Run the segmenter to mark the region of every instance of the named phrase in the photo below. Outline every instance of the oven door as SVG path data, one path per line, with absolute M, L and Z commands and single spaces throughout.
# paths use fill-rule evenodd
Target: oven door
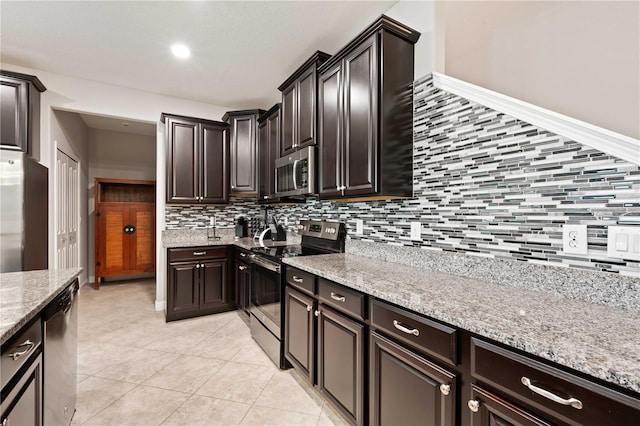
M 275 191 L 277 197 L 311 194 L 315 191 L 315 147 L 307 147 L 275 161 Z
M 280 265 L 265 259 L 257 255 L 252 261 L 251 298 L 251 305 L 250 309 L 253 316 L 261 322 L 273 335 L 279 339 L 281 338 L 281 294 L 282 288 L 281 280 Z

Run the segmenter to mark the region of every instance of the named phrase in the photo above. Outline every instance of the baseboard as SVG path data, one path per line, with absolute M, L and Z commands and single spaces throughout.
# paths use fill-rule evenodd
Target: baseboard
M 155 311 L 164 311 L 165 309 L 165 301 L 160 301 L 156 300 L 155 303 Z

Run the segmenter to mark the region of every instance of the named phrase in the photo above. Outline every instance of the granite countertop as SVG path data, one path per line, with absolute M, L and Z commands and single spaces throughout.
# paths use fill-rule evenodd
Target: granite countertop
M 262 243 L 252 238 L 240 238 L 236 239 L 232 233 L 225 232 L 222 230 L 220 239 L 209 239 L 207 236 L 207 231 L 202 229 L 197 229 L 193 230 L 177 230 L 163 231 L 162 236 L 162 243 L 165 248 L 177 248 L 184 247 L 207 246 L 232 245 L 250 250 L 251 248 L 264 246 L 265 247 L 272 247 L 281 246 L 299 243 L 295 238 L 288 236 L 287 241 L 278 241 L 264 240 Z
M 73 268 L 58 270 L 46 270 L 4 273 L 0 274 L 0 344 L 3 344 L 26 323 L 33 318 L 69 284 L 81 274 L 83 268 Z
M 444 273 L 351 254 L 331 254 L 327 255 L 298 257 L 284 259 L 285 263 L 376 297 L 554 362 L 640 393 L 640 311 L 600 305 L 578 300 L 571 300 L 555 294 L 518 288 L 448 273 Z

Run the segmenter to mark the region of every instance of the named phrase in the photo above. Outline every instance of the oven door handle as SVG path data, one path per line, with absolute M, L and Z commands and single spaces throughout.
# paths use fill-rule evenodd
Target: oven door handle
M 264 260 L 258 256 L 257 256 L 252 259 L 253 263 L 257 265 L 258 266 L 273 272 L 280 273 L 280 265 Z

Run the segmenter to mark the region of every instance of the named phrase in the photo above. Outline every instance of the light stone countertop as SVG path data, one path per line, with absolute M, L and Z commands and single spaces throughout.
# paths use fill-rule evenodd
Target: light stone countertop
M 7 340 L 25 324 L 37 315 L 82 272 L 82 268 L 72 268 L 59 270 L 45 270 L 4 273 L 0 274 L 0 344 L 4 344 Z
M 350 254 L 330 254 L 326 255 L 297 257 L 284 259 L 284 263 L 447 323 L 628 389 L 640 393 L 640 311 L 624 309 L 565 298 L 548 292 L 534 291 L 490 282 L 464 276 L 441 272 Z
M 272 247 L 296 244 L 300 242 L 297 236 L 288 235 L 286 241 L 277 241 L 265 240 L 261 243 L 253 238 L 240 238 L 236 239 L 233 234 L 228 232 L 224 229 L 220 231 L 221 239 L 208 239 L 206 229 L 195 229 L 193 230 L 165 230 L 162 234 L 162 243 L 164 248 L 174 248 L 204 246 L 209 246 L 232 245 L 249 250 L 255 247 Z

